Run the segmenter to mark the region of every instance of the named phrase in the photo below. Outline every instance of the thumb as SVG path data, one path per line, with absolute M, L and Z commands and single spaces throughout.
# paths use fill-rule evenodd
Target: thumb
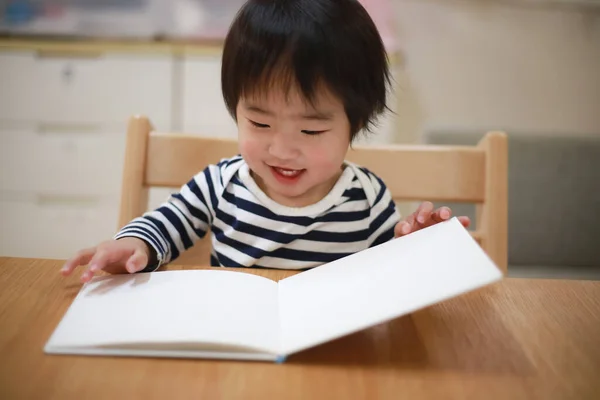
M 146 267 L 148 262 L 148 258 L 147 254 L 143 251 L 138 249 L 134 253 L 127 261 L 125 266 L 127 271 L 132 274 L 138 272 L 142 270 Z

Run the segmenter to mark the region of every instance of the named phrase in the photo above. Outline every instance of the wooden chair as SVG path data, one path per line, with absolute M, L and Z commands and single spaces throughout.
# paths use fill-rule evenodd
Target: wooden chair
M 392 145 L 381 147 L 360 147 L 350 150 L 347 159 L 368 168 L 381 177 L 388 187 L 396 201 L 464 202 L 477 204 L 477 216 L 472 234 L 493 261 L 506 273 L 507 260 L 507 138 L 503 132 L 490 132 L 475 146 Z M 155 132 L 147 117 L 136 116 L 131 118 L 128 127 L 120 209 L 119 228 L 148 210 L 148 188 L 153 187 L 163 187 L 178 188 L 207 165 L 237 154 L 238 146 L 235 140 L 208 138 L 183 134 Z M 175 263 L 183 265 L 196 264 L 209 264 L 210 242 L 208 236 L 179 257 Z

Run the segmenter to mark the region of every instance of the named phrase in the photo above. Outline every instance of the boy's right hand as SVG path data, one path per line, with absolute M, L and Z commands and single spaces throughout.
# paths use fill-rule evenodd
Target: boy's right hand
M 149 247 L 143 240 L 132 237 L 128 237 L 117 240 L 112 240 L 104 242 L 95 247 L 83 250 L 79 252 L 72 258 L 67 261 L 61 270 L 62 276 L 69 276 L 77 267 L 87 265 L 88 267 L 81 276 L 81 282 L 89 282 L 97 272 L 102 270 L 106 272 L 115 274 L 120 273 L 135 273 L 141 271 L 147 266 L 151 256 L 151 252 Z

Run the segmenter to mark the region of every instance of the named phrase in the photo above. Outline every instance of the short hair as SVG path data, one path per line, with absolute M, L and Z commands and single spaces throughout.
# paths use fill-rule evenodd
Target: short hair
M 223 51 L 221 76 L 224 101 L 230 114 L 236 119 L 236 111 L 240 98 L 254 95 L 272 89 L 275 84 L 287 91 L 292 87 L 298 88 L 303 97 L 310 102 L 314 100 L 316 90 L 323 84 L 343 103 L 350 125 L 352 142 L 360 130 L 370 131 L 378 116 L 388 108 L 386 102 L 390 81 L 389 60 L 381 37 L 370 15 L 357 0 L 248 0 L 237 14 L 226 37 Z

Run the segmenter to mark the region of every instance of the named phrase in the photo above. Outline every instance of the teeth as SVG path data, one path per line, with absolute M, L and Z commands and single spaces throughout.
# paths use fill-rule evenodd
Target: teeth
M 288 177 L 292 177 L 297 175 L 302 171 L 300 170 L 289 170 L 278 168 L 276 168 L 277 171 L 283 175 Z

